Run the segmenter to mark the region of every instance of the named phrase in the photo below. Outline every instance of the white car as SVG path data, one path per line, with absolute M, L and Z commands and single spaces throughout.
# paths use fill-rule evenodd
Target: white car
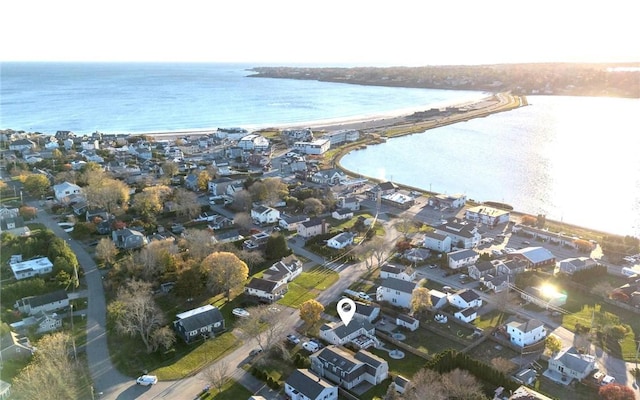
M 144 386 L 155 385 L 158 381 L 158 380 L 157 376 L 151 375 L 142 375 L 136 379 L 136 384 Z
M 370 301 L 371 301 L 371 297 L 367 294 L 364 292 L 358 292 L 357 295 L 357 297 L 363 300 Z
M 300 343 L 300 339 L 296 336 L 292 334 L 288 334 L 290 335 L 287 335 L 287 341 L 288 341 L 293 344 L 297 344 Z
M 320 346 L 316 343 L 311 341 L 307 342 L 303 342 L 301 347 L 310 352 L 314 352 L 318 350 Z
M 249 317 L 250 315 L 250 313 L 246 310 L 242 308 L 235 308 L 232 310 L 232 314 L 238 317 Z
M 508 254 L 514 253 L 516 250 L 512 248 L 504 248 L 504 252 Z
M 72 223 L 62 222 L 57 224 L 66 232 L 69 233 L 73 231 L 74 229 L 74 224 Z

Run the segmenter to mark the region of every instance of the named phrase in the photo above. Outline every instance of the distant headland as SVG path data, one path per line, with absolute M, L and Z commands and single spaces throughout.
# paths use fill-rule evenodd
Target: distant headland
M 257 67 L 249 70 L 255 72 L 249 77 L 259 77 L 323 81 L 365 85 L 458 90 L 475 90 L 493 92 L 510 92 L 517 95 L 545 95 L 596 96 L 640 98 L 640 62 L 632 63 L 583 64 L 573 63 L 543 63 L 452 66 L 396 67 L 354 67 L 350 68 L 314 67 Z

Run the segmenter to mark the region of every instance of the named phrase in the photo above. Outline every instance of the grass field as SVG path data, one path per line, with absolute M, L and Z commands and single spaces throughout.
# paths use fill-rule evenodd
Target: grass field
M 304 302 L 310 299 L 316 298 L 320 291 L 325 290 L 336 282 L 339 278 L 339 274 L 336 272 L 323 267 L 318 266 L 308 271 L 304 272 L 288 285 L 288 291 L 283 298 L 278 301 L 278 303 L 288 307 L 298 308 Z
M 210 391 L 203 395 L 198 398 L 200 399 L 232 400 L 243 399 L 247 399 L 254 394 L 251 392 L 235 380 L 230 380 L 224 385 L 219 393 L 218 393 L 217 389 L 210 389 Z
M 510 314 L 496 309 L 480 316 L 475 320 L 473 322 L 475 326 L 481 329 L 485 330 L 489 330 L 497 326 L 504 324 L 512 314 Z

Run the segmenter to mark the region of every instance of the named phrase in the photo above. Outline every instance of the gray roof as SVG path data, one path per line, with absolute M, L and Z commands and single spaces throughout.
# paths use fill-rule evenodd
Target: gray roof
M 297 369 L 286 379 L 286 383 L 300 392 L 308 398 L 315 399 L 327 388 L 335 387 L 327 382 L 327 381 L 316 375 L 311 371 L 307 369 Z
M 360 302 L 356 302 L 356 314 L 362 315 L 367 317 L 372 315 L 373 311 L 380 308 L 379 306 L 375 305 L 363 304 L 365 303 Z
M 447 233 L 462 237 L 469 238 L 473 237 L 475 235 L 471 232 L 474 230 L 475 226 L 474 224 L 464 224 L 456 222 L 447 222 L 449 223 L 440 225 L 435 228 L 438 231 Z
M 206 326 L 211 325 L 218 321 L 223 321 L 224 319 L 219 309 L 216 307 L 210 305 L 206 305 L 176 315 L 177 321 L 174 322 L 181 325 L 187 331 L 191 331 L 199 329 Z
M 484 261 L 480 262 L 475 265 L 477 270 L 480 272 L 483 272 L 493 270 L 495 269 L 495 266 L 489 261 Z
M 392 278 L 389 278 L 382 280 L 381 286 L 387 288 L 400 291 L 406 293 L 412 293 L 414 289 L 415 289 L 417 285 L 415 282 L 411 282 L 403 280 Z
M 270 293 L 274 290 L 279 286 L 279 282 L 265 279 L 257 278 L 254 277 L 249 283 L 245 285 L 245 287 L 263 291 L 269 293 Z
M 566 367 L 574 371 L 582 372 L 586 372 L 587 368 L 592 364 L 594 357 L 590 355 L 580 354 L 575 347 L 570 347 L 556 356 L 556 359 L 562 363 Z
M 424 233 L 425 236 L 439 241 L 443 241 L 447 236 L 434 232 L 429 231 Z
M 544 325 L 542 322 L 536 319 L 531 319 L 524 322 L 520 321 L 516 321 L 516 320 L 508 322 L 506 325 L 510 326 L 523 332 L 530 332 L 539 327 Z
M 547 249 L 543 247 L 528 247 L 517 251 L 513 254 L 520 254 L 529 260 L 530 262 L 535 264 L 547 261 L 555 258 L 555 256 Z
M 350 241 L 353 240 L 353 239 L 355 235 L 349 232 L 343 232 L 331 238 L 330 240 L 334 240 L 342 244 Z
M 343 349 L 333 345 L 325 347 L 318 352 L 312 355 L 311 357 L 317 357 L 318 359 L 325 360 L 331 364 L 346 372 L 351 372 L 359 366 L 360 364 L 351 353 Z
M 468 317 L 472 315 L 477 312 L 476 311 L 475 308 L 471 307 L 469 307 L 457 312 L 466 317 Z
M 23 301 L 28 302 L 32 308 L 37 307 L 55 302 L 62 301 L 69 298 L 65 290 L 59 290 L 57 291 L 37 296 L 28 297 L 23 299 Z
M 476 300 L 480 298 L 479 294 L 474 291 L 471 289 L 462 289 L 456 293 L 457 295 L 468 303 L 469 302 Z
M 360 329 L 363 329 L 368 332 L 376 328 L 368 321 L 363 319 L 352 319 L 349 325 L 345 325 L 342 321 L 335 323 L 327 323 L 323 325 L 320 329 L 324 331 L 329 330 L 333 331 L 339 338 L 343 338 L 352 334 Z
M 388 264 L 386 264 L 381 267 L 381 271 L 385 272 L 389 272 L 394 274 L 398 274 L 404 271 L 404 268 L 399 267 L 394 265 Z
M 319 218 L 314 218 L 307 221 L 302 222 L 301 224 L 306 227 L 311 227 L 319 225 L 323 223 L 323 220 Z
M 461 260 L 467 258 L 479 256 L 477 252 L 471 249 L 465 249 L 463 250 L 456 251 L 448 254 L 448 257 L 456 261 Z
M 383 359 L 365 350 L 359 350 L 354 356 L 355 359 L 360 361 L 373 367 L 376 368 L 387 362 Z

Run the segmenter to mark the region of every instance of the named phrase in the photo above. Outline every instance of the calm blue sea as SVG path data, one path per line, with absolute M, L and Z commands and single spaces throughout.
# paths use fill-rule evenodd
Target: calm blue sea
M 529 96 L 530 106 L 428 131 L 424 133 L 392 139 L 383 144 L 353 152 L 342 159 L 342 166 L 358 173 L 444 193 L 465 193 L 470 198 L 480 201 L 497 201 L 509 203 L 520 211 L 546 214 L 549 218 L 620 234 L 640 235 L 640 139 L 637 116 L 640 112 L 640 99 L 549 96 Z
M 395 110 L 427 108 L 431 105 L 455 103 L 483 97 L 482 92 L 374 87 L 310 81 L 257 78 L 247 78 L 253 65 L 196 63 L 184 64 L 150 63 L 2 63 L 1 68 L 1 113 L 0 128 L 47 133 L 54 133 L 58 130 L 69 130 L 82 135 L 96 131 L 111 133 L 135 133 L 238 126 L 249 128 L 286 125 L 328 119 L 375 115 Z

